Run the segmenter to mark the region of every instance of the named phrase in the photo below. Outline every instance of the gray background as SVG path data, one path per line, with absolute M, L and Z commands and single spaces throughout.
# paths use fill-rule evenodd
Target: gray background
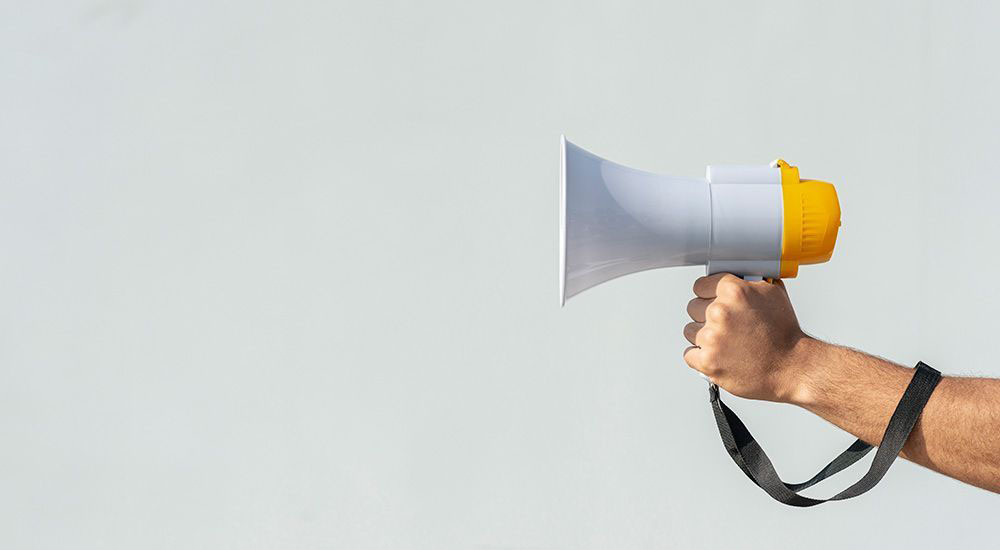
M 649 272 L 617 280 L 557 308 L 557 146 L 559 133 L 612 160 L 678 176 L 701 176 L 707 163 L 764 163 L 780 155 L 838 187 L 845 220 L 833 262 L 804 269 L 788 286 L 804 327 L 814 334 L 911 364 L 920 358 L 950 373 L 1000 375 L 995 356 L 1000 138 L 997 7 L 948 2 L 342 2 L 2 2 L 0 18 L 0 545 L 6 548 L 189 548 L 488 549 L 957 547 L 994 544 L 1000 497 L 899 462 L 877 490 L 859 499 L 809 510 L 783 508 L 752 487 L 724 453 L 714 430 L 704 384 L 682 364 L 684 309 L 697 268 Z M 733 400 L 790 480 L 805 478 L 853 438 L 789 406 Z M 810 493 L 826 496 L 861 474 L 857 468 Z

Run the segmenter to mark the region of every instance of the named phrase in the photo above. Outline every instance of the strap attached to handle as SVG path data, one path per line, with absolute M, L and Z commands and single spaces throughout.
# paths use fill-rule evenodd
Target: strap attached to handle
M 738 416 L 721 401 L 717 384 L 710 384 L 710 400 L 718 428 L 725 448 L 736 464 L 752 481 L 776 500 L 790 506 L 809 507 L 829 501 L 848 499 L 867 492 L 881 480 L 903 447 L 929 398 L 940 380 L 940 372 L 919 361 L 912 378 L 889 422 L 870 468 L 862 478 L 851 486 L 828 499 L 818 499 L 802 496 L 797 493 L 839 472 L 858 461 L 871 450 L 872 446 L 859 439 L 808 481 L 796 484 L 786 483 L 781 480 L 768 457 Z

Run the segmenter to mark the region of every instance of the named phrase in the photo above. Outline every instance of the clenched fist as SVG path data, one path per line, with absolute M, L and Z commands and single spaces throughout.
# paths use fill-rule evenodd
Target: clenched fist
M 693 321 L 684 327 L 684 336 L 693 344 L 684 351 L 684 359 L 686 363 L 732 394 L 747 398 L 783 402 L 795 402 L 802 382 L 802 366 L 794 358 L 801 345 L 809 339 L 800 328 L 783 283 L 779 281 L 772 283 L 764 281 L 750 282 L 730 274 L 717 274 L 700 278 L 694 284 L 695 299 L 690 301 L 687 310 Z

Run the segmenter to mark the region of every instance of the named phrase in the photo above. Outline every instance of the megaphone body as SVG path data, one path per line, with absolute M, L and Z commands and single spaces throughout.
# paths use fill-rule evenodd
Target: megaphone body
M 705 265 L 707 273 L 728 272 L 750 278 L 789 278 L 797 275 L 799 265 L 825 262 L 831 258 L 840 222 L 840 208 L 834 186 L 825 182 L 800 179 L 798 169 L 779 159 L 769 164 L 708 166 L 705 179 L 671 177 L 637 170 L 606 160 L 561 138 L 560 205 L 560 296 L 561 302 L 589 288 L 621 276 L 651 269 L 680 266 Z

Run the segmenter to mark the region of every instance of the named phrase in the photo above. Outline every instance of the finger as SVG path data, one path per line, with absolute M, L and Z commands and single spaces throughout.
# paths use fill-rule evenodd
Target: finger
M 724 283 L 729 284 L 743 282 L 740 278 L 728 273 L 719 273 L 699 278 L 695 281 L 693 289 L 696 296 L 706 299 L 711 299 L 717 297 L 717 290 L 720 283 Z
M 706 309 L 713 301 L 712 299 L 696 298 L 690 301 L 687 307 L 687 312 L 692 320 L 703 324 L 706 320 Z
M 683 330 L 684 337 L 692 344 L 696 344 L 696 340 L 698 331 L 704 326 L 704 322 L 693 322 L 686 324 Z
M 719 342 L 718 332 L 709 327 L 705 327 L 704 325 L 695 333 L 695 345 L 703 349 L 717 349 Z
M 696 346 L 689 346 L 684 351 L 683 357 L 685 362 L 690 367 L 701 372 L 700 366 L 702 365 L 701 354 L 701 349 Z

